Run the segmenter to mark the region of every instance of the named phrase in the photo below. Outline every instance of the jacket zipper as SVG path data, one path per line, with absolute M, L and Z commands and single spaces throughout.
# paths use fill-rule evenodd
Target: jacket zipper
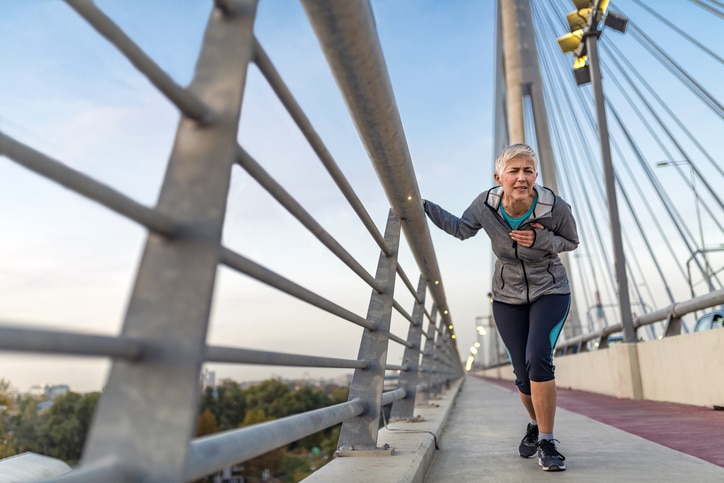
M 516 259 L 518 259 L 521 265 L 521 269 L 522 271 L 526 289 L 526 299 L 528 304 L 530 304 L 530 296 L 529 285 L 526 271 L 524 262 L 519 258 L 518 253 L 518 243 L 514 241 L 513 246 L 515 253 Z

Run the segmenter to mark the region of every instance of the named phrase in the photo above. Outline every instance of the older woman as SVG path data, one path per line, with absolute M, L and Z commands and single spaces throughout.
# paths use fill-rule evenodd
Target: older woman
M 514 144 L 504 149 L 496 159 L 494 179 L 499 185 L 478 195 L 459 219 L 432 202 L 423 200 L 425 212 L 434 224 L 446 232 L 463 240 L 473 236 L 482 228 L 489 236 L 496 259 L 492 290 L 494 320 L 512 363 L 520 399 L 528 413 L 530 421 L 519 447 L 519 455 L 528 459 L 537 453 L 540 467 L 548 472 L 565 470 L 565 457 L 557 450 L 553 433 L 556 405 L 556 389 L 554 377 L 553 350 L 567 316 L 570 305 L 570 288 L 565 268 L 559 257 L 559 253 L 573 250 L 579 245 L 576 224 L 569 205 L 549 189 L 535 183 L 538 175 L 535 151 L 525 144 Z

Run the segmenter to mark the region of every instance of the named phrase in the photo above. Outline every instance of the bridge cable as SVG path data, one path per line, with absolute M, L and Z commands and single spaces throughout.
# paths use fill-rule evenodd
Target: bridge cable
M 646 80 L 615 45 L 611 43 L 603 43 L 604 49 L 611 49 L 614 53 L 613 57 L 619 60 L 627 66 L 626 72 L 632 72 L 649 93 L 659 104 L 677 125 L 687 136 L 692 143 L 697 147 L 716 170 L 724 177 L 724 170 L 721 166 L 702 145 L 675 113 L 670 109 L 668 105 L 651 86 Z
M 640 0 L 631 0 L 637 4 L 670 28 L 690 42 L 712 57 L 720 63 L 724 63 L 724 59 L 691 36 Z M 610 5 L 620 12 L 620 9 L 612 3 Z
M 630 30 L 633 37 L 639 41 L 641 45 L 660 61 L 663 66 L 673 74 L 698 97 L 717 114 L 720 118 L 724 118 L 724 107 L 705 89 L 685 70 L 676 62 L 656 43 L 641 30 L 637 27 L 635 23 L 629 20 Z
M 691 2 L 712 13 L 720 17 L 720 18 L 724 18 L 724 12 L 718 11 L 716 8 L 706 4 L 700 0 L 690 0 Z M 710 2 L 719 7 L 724 8 L 724 5 L 716 0 L 709 0 Z
M 638 94 L 638 98 L 642 101 L 667 135 L 669 140 L 677 147 L 680 153 L 687 161 L 689 165 L 717 203 L 724 209 L 724 205 L 716 192 L 711 186 L 706 178 L 692 161 L 692 157 L 688 154 L 682 144 L 678 142 L 676 138 L 650 104 L 632 81 L 632 80 L 618 62 L 615 56 L 611 56 L 614 63 L 618 66 L 621 73 L 628 81 L 630 86 Z M 629 94 L 627 89 L 623 88 L 621 84 L 616 76 L 611 76 L 612 80 L 617 86 L 620 92 L 629 102 L 630 107 L 636 111 L 642 121 L 644 121 L 644 116 L 634 104 Z M 676 158 L 667 149 L 661 141 L 653 132 L 651 124 L 647 122 L 642 122 L 652 134 L 664 153 L 671 159 Z M 724 233 L 724 229 L 712 212 L 708 205 L 704 203 L 704 207 L 722 232 Z M 686 181 L 693 190 L 691 183 Z M 679 170 L 678 165 L 675 165 Z

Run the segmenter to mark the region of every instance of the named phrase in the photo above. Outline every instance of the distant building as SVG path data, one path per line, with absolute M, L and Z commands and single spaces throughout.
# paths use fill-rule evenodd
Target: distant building
M 33 386 L 29 389 L 29 394 L 34 397 L 40 399 L 44 401 L 53 401 L 57 396 L 68 393 L 70 389 L 68 385 L 55 385 L 46 384 Z
M 216 378 L 215 371 L 209 371 L 208 369 L 204 368 L 201 375 L 201 387 L 203 391 L 208 387 L 213 388 L 211 389 L 216 389 Z

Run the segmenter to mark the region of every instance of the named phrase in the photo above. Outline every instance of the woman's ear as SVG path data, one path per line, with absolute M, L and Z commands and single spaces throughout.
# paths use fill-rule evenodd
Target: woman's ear
M 501 182 L 500 177 L 497 173 L 494 173 L 494 178 L 496 182 L 499 186 L 502 186 Z

